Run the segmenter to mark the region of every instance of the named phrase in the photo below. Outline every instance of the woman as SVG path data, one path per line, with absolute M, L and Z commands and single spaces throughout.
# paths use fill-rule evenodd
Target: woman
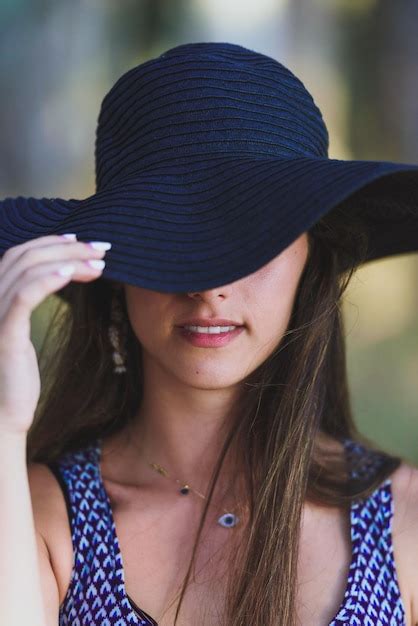
M 301 82 L 277 61 L 234 44 L 196 43 L 179 46 L 125 73 L 105 97 L 99 119 L 96 147 L 97 193 L 84 200 L 9 198 L 2 201 L 0 217 L 0 415 L 3 468 L 0 496 L 2 514 L 0 615 L 6 624 L 63 625 L 126 624 L 255 626 L 418 623 L 418 469 L 377 449 L 356 431 L 349 400 L 341 299 L 356 267 L 375 258 L 418 250 L 417 165 L 327 159 L 328 136 L 321 114 Z M 58 309 L 41 388 L 35 353 L 30 340 L 30 313 L 45 297 L 56 292 L 66 304 Z M 105 269 L 87 264 L 106 259 Z

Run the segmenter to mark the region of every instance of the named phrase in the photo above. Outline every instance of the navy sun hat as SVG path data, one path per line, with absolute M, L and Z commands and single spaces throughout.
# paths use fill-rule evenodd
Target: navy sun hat
M 44 235 L 75 232 L 79 241 L 104 240 L 112 242 L 101 277 L 163 292 L 191 292 L 228 284 L 252 273 L 265 265 L 334 208 L 342 206 L 348 215 L 362 216 L 369 238 L 367 261 L 391 255 L 418 251 L 418 165 L 380 161 L 329 159 L 328 154 L 328 133 L 323 117 L 303 83 L 277 60 L 236 44 L 210 42 L 182 44 L 125 72 L 104 97 L 99 114 L 95 141 L 96 193 L 83 199 L 17 197 L 0 200 L 0 256 L 10 247 Z

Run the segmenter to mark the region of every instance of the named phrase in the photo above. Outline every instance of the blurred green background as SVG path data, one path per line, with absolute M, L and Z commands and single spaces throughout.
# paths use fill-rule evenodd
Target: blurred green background
M 414 0 L 235 0 L 123 0 L 2 0 L 0 7 L 0 135 L 3 143 L 0 153 L 0 197 L 15 196 L 82 198 L 94 193 L 94 143 L 97 118 L 103 96 L 126 70 L 176 45 L 196 41 L 230 41 L 277 58 L 302 79 L 322 111 L 330 133 L 330 158 L 387 160 L 418 163 L 418 3 Z M 357 272 L 344 300 L 349 372 L 353 403 L 360 430 L 383 447 L 418 465 L 418 255 L 409 254 L 369 263 Z M 53 295 L 33 313 L 33 340 L 38 350 L 42 343 L 46 324 L 56 301 Z

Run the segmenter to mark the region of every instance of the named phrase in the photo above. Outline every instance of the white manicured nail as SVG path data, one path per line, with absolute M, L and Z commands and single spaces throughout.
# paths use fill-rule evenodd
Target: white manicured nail
M 91 241 L 93 242 L 89 242 L 89 244 L 93 249 L 98 250 L 109 250 L 112 246 L 113 245 L 109 242 L 97 241 Z
M 57 273 L 62 276 L 68 276 L 74 273 L 76 268 L 74 267 L 76 266 L 72 265 L 68 264 L 61 267 L 57 270 Z
M 93 268 L 99 270 L 104 268 L 105 266 L 105 261 L 103 260 L 91 260 L 91 259 L 86 262 Z
M 76 234 L 74 233 L 70 233 L 66 234 L 63 234 L 62 237 L 63 237 L 70 240 L 76 240 Z

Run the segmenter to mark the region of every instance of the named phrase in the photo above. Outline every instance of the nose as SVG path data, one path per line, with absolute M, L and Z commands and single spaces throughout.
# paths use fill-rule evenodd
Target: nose
M 223 299 L 226 297 L 225 292 L 226 290 L 222 287 L 218 287 L 216 288 L 199 291 L 193 292 L 187 292 L 187 296 L 195 300 L 200 300 L 208 302 L 221 298 Z

